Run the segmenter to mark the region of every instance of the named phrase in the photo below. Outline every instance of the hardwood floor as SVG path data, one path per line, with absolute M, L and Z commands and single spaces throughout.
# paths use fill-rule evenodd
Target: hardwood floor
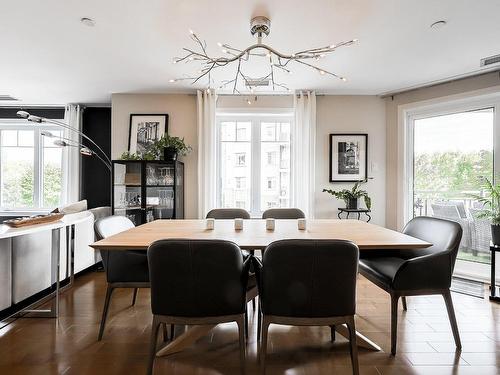
M 61 300 L 61 316 L 58 321 L 51 319 L 20 319 L 0 330 L 0 374 L 144 374 L 146 369 L 151 320 L 148 289 L 140 289 L 135 307 L 131 307 L 132 290 L 115 290 L 103 341 L 96 341 L 105 292 L 104 273 L 91 273 L 77 279 L 73 288 L 65 292 Z M 388 295 L 360 277 L 358 285 L 358 296 L 356 324 L 358 330 L 383 348 L 383 353 L 359 349 L 360 372 L 367 375 L 412 374 L 488 375 L 500 373 L 500 304 L 452 293 L 463 345 L 463 352 L 456 352 L 443 300 L 439 297 L 408 297 L 408 311 L 404 313 L 400 307 L 397 357 L 390 357 L 390 301 Z M 266 374 L 304 375 L 309 374 L 351 374 L 348 341 L 337 335 L 336 343 L 330 344 L 330 329 L 326 327 L 302 327 L 270 326 Z M 155 374 L 240 374 L 237 324 L 225 324 L 219 326 L 184 352 L 167 357 L 157 358 L 155 362 Z M 246 367 L 248 374 L 258 374 L 256 331 L 256 318 L 249 304 L 251 318 Z

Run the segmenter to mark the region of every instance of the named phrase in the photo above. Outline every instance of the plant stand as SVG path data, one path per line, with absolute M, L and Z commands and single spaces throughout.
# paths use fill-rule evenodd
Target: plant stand
M 489 300 L 491 301 L 500 302 L 500 288 L 496 286 L 495 272 L 496 262 L 496 256 L 495 256 L 497 251 L 500 251 L 500 246 L 490 244 L 491 258 L 491 274 L 490 289 L 490 293 Z
M 372 211 L 368 209 L 359 209 L 361 208 L 355 209 L 343 208 L 339 208 L 338 217 L 340 219 L 342 219 L 341 215 L 342 213 L 346 213 L 346 215 L 345 219 L 349 219 L 350 214 L 352 213 L 357 214 L 357 220 L 360 220 L 360 216 L 363 212 L 367 217 L 368 218 L 367 222 L 371 221 L 371 216 L 368 214 Z

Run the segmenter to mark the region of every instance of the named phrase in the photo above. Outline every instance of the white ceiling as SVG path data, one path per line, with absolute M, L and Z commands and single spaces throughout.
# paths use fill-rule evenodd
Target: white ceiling
M 204 87 L 206 82 L 194 87 L 187 82 L 171 84 L 168 80 L 199 70 L 195 65 L 172 64 L 173 57 L 182 55 L 182 47 L 194 46 L 187 29 L 192 29 L 207 42 L 211 53 L 220 54 L 219 41 L 243 48 L 255 42 L 249 32 L 249 19 L 255 15 L 266 15 L 272 20 L 271 34 L 264 42 L 285 53 L 326 45 L 354 38 L 360 39 L 358 44 L 340 49 L 318 63 L 321 67 L 347 77 L 347 83 L 298 66 L 292 76 L 278 76 L 279 81 L 286 82 L 291 89 L 315 89 L 319 92 L 337 94 L 378 94 L 422 84 L 478 70 L 480 58 L 500 53 L 500 1 L 496 0 L 287 0 L 260 1 L 224 0 L 58 0 L 37 0 L 9 1 L 3 0 L 0 11 L 0 94 L 8 94 L 22 99 L 23 103 L 60 104 L 69 102 L 92 103 L 108 103 L 112 92 L 192 92 L 194 88 Z M 431 29 L 429 24 L 442 19 L 449 23 L 439 31 Z M 81 17 L 90 17 L 96 21 L 95 27 L 87 27 L 79 22 Z M 233 79 L 235 66 L 216 77 Z

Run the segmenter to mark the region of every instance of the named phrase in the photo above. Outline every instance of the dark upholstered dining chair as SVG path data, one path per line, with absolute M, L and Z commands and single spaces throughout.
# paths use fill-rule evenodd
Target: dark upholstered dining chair
M 151 287 L 151 306 L 153 317 L 148 373 L 152 373 L 154 359 L 157 349 L 157 337 L 160 324 L 203 325 L 236 322 L 239 330 L 240 362 L 243 369 L 245 358 L 244 316 L 246 305 L 246 295 L 248 271 L 250 260 L 244 261 L 241 249 L 233 242 L 217 240 L 166 239 L 157 241 L 150 245 L 147 253 L 150 271 Z
M 391 353 L 395 356 L 397 345 L 397 335 L 398 299 L 402 297 L 404 310 L 406 310 L 406 296 L 439 294 L 443 296 L 446 306 L 455 342 L 457 348 L 461 350 L 461 343 L 450 291 L 451 280 L 458 250 L 462 236 L 462 228 L 458 223 L 442 219 L 430 217 L 415 217 L 405 226 L 403 233 L 431 243 L 431 247 L 418 250 L 401 250 L 393 253 L 381 251 L 378 255 L 376 251 L 370 251 L 363 255 L 360 261 L 360 273 L 369 280 L 390 294 L 391 298 Z
M 263 212 L 262 217 L 262 219 L 266 219 L 270 218 L 277 219 L 296 219 L 305 218 L 305 215 L 303 211 L 297 208 L 276 208 L 274 209 L 269 209 Z
M 238 208 L 220 208 L 216 209 L 213 209 L 208 212 L 206 216 L 207 220 L 208 218 L 219 219 L 234 219 L 238 218 L 245 219 L 250 219 L 250 214 L 246 210 Z
M 248 211 L 238 208 L 219 208 L 217 209 L 213 209 L 207 213 L 206 218 L 210 218 L 218 220 L 227 220 L 240 218 L 243 219 L 250 219 L 250 215 Z M 257 294 L 255 275 L 251 272 L 248 282 L 248 290 L 249 294 Z M 249 254 L 254 255 L 254 250 L 243 251 L 245 258 L 247 258 Z M 255 298 L 252 298 L 252 307 L 255 311 L 256 305 Z M 248 336 L 248 318 L 247 316 L 245 322 L 247 326 L 246 333 Z
M 145 251 L 112 251 L 100 250 L 107 281 L 107 289 L 98 337 L 99 342 L 102 338 L 106 321 L 112 293 L 115 288 L 133 288 L 132 306 L 135 304 L 138 288 L 149 288 L 149 273 L 148 269 L 147 256 Z M 132 221 L 125 217 L 121 216 L 109 216 L 96 220 L 94 227 L 97 239 L 102 239 L 135 227 Z
M 268 328 L 270 324 L 309 326 L 328 326 L 333 327 L 338 324 L 346 324 L 349 330 L 351 358 L 354 375 L 359 373 L 355 325 L 354 319 L 355 311 L 356 280 L 358 268 L 359 249 L 353 242 L 341 240 L 290 240 L 275 241 L 267 247 L 261 263 L 255 258 L 258 287 L 263 317 L 262 327 L 261 362 L 264 371 L 267 346 Z

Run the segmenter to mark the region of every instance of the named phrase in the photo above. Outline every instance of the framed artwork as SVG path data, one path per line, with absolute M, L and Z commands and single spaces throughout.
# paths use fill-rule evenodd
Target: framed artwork
M 329 178 L 330 182 L 355 182 L 361 180 L 367 179 L 368 151 L 368 134 L 330 134 L 329 146 L 329 165 L 330 169 Z
M 131 114 L 130 117 L 128 149 L 130 153 L 137 153 L 141 154 L 146 151 L 151 144 L 160 138 L 165 134 L 168 133 L 168 114 Z

